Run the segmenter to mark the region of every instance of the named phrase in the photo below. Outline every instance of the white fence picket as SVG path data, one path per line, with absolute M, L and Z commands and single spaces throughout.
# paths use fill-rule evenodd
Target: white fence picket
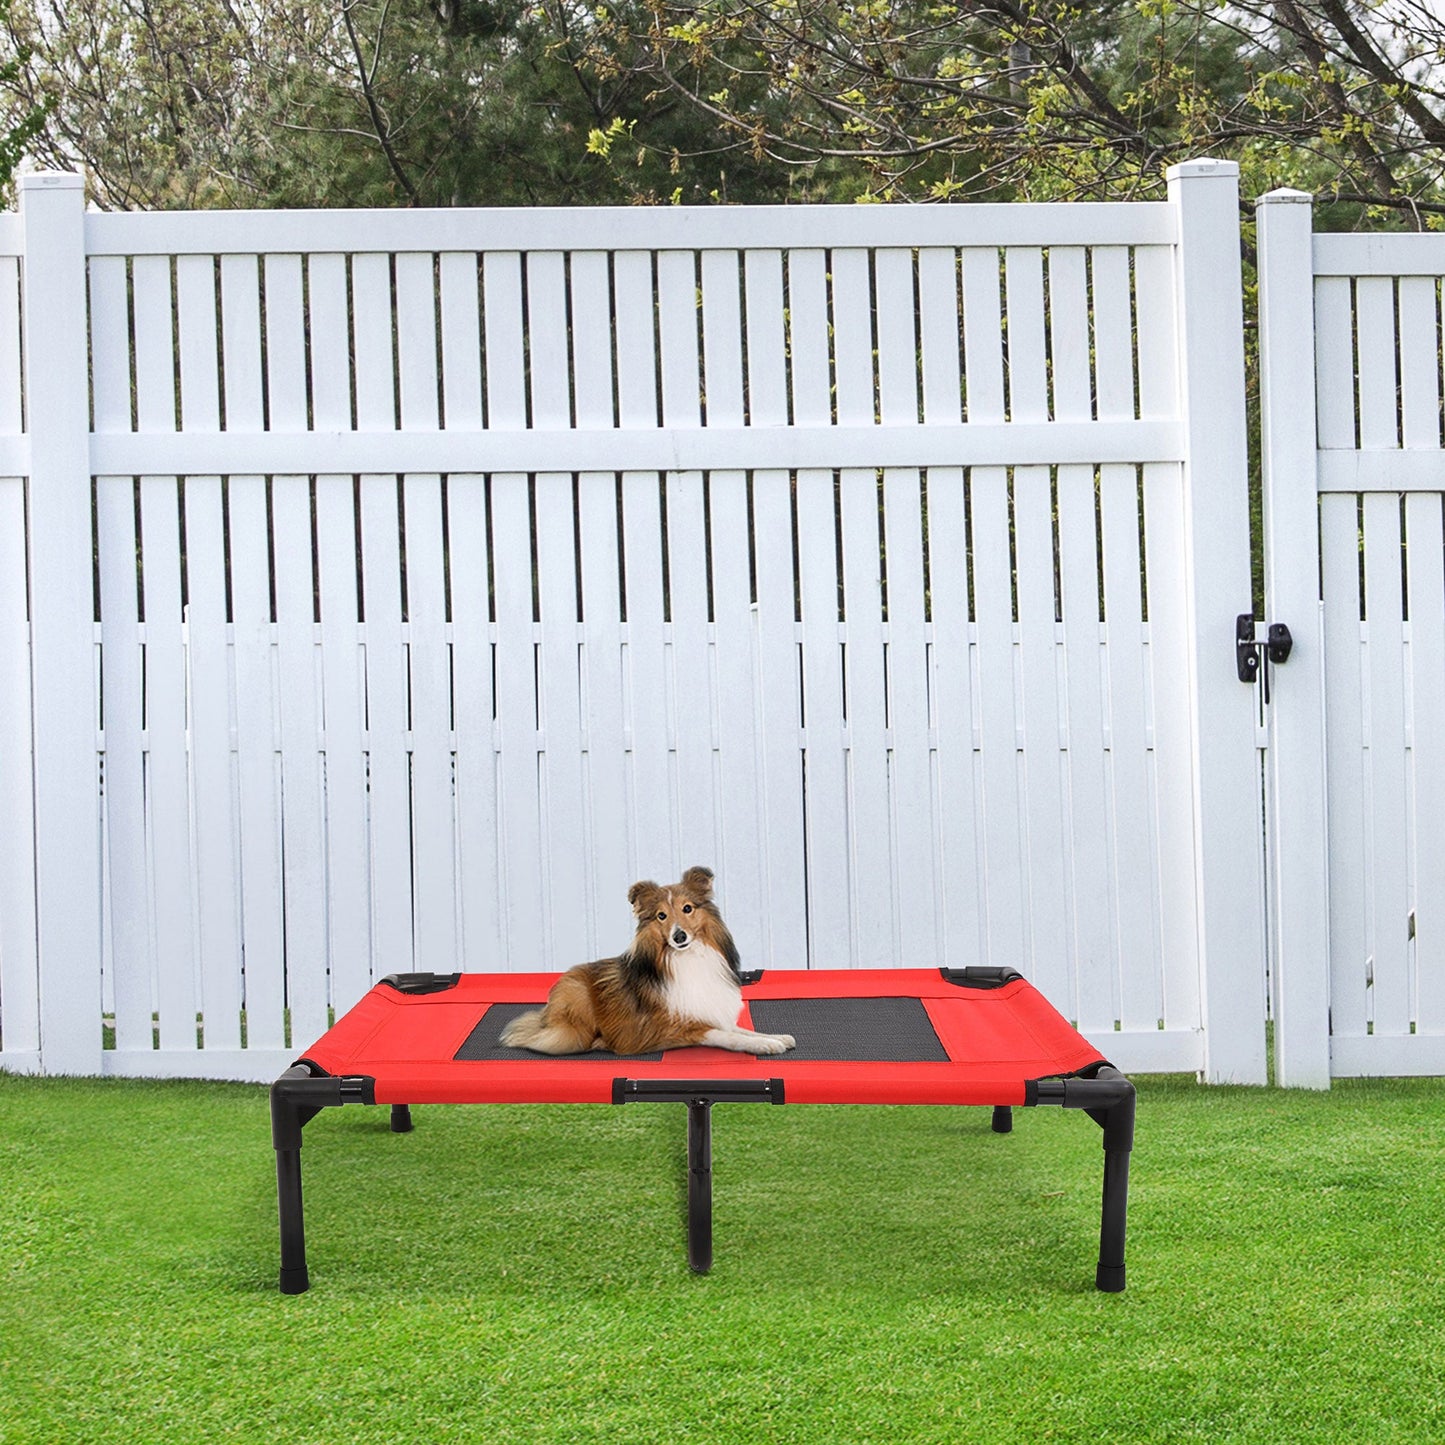
M 106 851 L 109 864 L 111 988 L 114 999 L 116 1048 L 126 1051 L 150 1050 L 152 1009 L 144 775 L 142 654 L 138 632 L 134 479 L 98 478 L 96 495 L 98 552 L 101 559 L 102 670 L 103 727 L 106 739 L 105 796 Z
M 982 954 L 982 914 L 977 839 L 976 758 L 972 678 L 973 670 L 965 473 L 958 467 L 933 467 L 927 472 L 928 616 L 931 627 L 928 667 L 935 745 L 932 758 L 939 903 L 938 955 L 945 966 L 958 968 L 976 962 Z M 918 295 L 923 417 L 926 424 L 948 425 L 962 420 L 963 386 L 959 337 L 959 257 L 951 247 L 921 248 L 918 257 Z
M 412 821 L 413 956 L 421 970 L 448 972 L 458 952 L 450 667 L 446 635 L 446 593 L 441 476 L 411 473 L 402 478 L 402 506 L 405 535 L 407 714 Z M 434 262 L 429 252 L 396 257 L 395 290 L 400 426 L 409 430 L 435 429 L 440 423 L 440 405 Z
M 176 478 L 149 478 L 140 481 L 146 627 L 145 678 L 146 783 L 150 833 L 149 866 L 153 880 L 155 991 L 160 1048 L 189 1051 L 195 1047 L 198 1007 L 193 912 L 191 821 L 187 735 L 186 660 L 182 623 L 179 495 Z
M 10 821 L 11 839 L 4 868 L 0 867 L 0 1027 L 0 1061 L 5 1068 L 34 1070 L 40 1063 L 39 990 L 35 938 L 33 767 L 30 667 L 30 638 L 26 581 L 26 537 L 24 484 L 19 478 L 0 478 L 0 815 Z M 18 336 L 18 329 L 5 333 L 0 313 L 0 336 Z
M 496 715 L 500 749 L 499 826 L 504 839 L 505 903 L 504 944 L 511 969 L 536 969 L 543 966 L 544 946 L 538 923 L 546 908 L 541 879 L 542 850 L 538 798 L 536 667 L 532 597 L 531 532 L 527 477 L 515 473 L 492 476 L 490 492 L 496 627 L 495 663 Z
M 1068 890 L 1071 896 L 1074 975 L 1067 997 L 1084 1030 L 1112 1030 L 1114 1023 L 1110 921 L 1111 871 L 1107 865 L 1108 810 L 1106 805 L 1105 742 L 1095 472 L 1092 466 L 1060 466 L 1056 478 L 1060 610 L 1064 628 L 1065 712 L 1067 717 L 1065 771 L 1069 815 L 1066 841 Z M 1087 419 L 1093 415 L 1087 252 L 1083 247 L 1054 247 L 1049 254 L 1049 332 L 1054 414 L 1061 419 Z
M 339 1013 L 350 1007 L 370 985 L 373 975 L 371 944 L 372 889 L 369 864 L 367 789 L 364 731 L 366 715 L 365 674 L 359 631 L 356 487 L 350 474 L 320 474 L 315 481 L 316 592 L 319 614 L 325 812 L 326 922 L 331 1004 Z M 309 256 L 307 267 L 311 410 L 315 427 L 341 429 L 351 425 L 352 403 L 347 261 L 340 253 Z
M 699 861 L 710 864 L 717 854 L 718 838 L 714 781 L 714 720 L 718 711 L 712 676 L 709 620 L 704 478 L 700 472 L 670 473 L 666 493 L 670 630 L 665 689 L 672 719 L 677 818 L 677 857 L 681 867 Z
M 1354 1036 L 1366 1034 L 1367 992 L 1365 805 L 1361 621 L 1359 585 L 1360 545 L 1357 497 L 1331 494 L 1320 499 L 1324 645 L 1330 662 L 1326 673 L 1327 741 L 1327 786 L 1329 799 L 1330 945 L 1331 967 L 1330 1003 L 1333 1033 Z
M 872 470 L 849 469 L 841 474 L 840 521 L 842 536 L 842 572 L 846 623 L 845 678 L 853 877 L 858 880 L 851 900 L 855 955 L 859 967 L 885 966 L 895 944 L 890 836 L 886 723 L 886 689 L 879 513 L 878 478 Z
M 795 479 L 798 587 L 807 855 L 808 879 L 830 879 L 842 892 L 849 884 L 850 825 L 847 784 L 846 724 L 843 701 L 844 650 L 837 555 L 837 505 L 834 473 L 821 469 L 801 469 Z M 828 337 L 828 257 L 821 249 L 792 250 L 787 259 L 790 371 L 793 417 L 797 425 L 827 426 L 832 418 L 831 376 Z M 811 961 L 820 966 L 845 966 L 851 962 L 849 909 L 834 906 L 819 887 L 808 887 L 808 930 Z
M 29 611 L 27 591 L 25 492 L 22 478 L 0 478 L 0 816 L 7 820 L 8 845 L 5 866 L 0 868 L 0 1063 L 9 1069 L 31 1071 L 39 1066 L 40 1037 L 35 904 L 32 704 Z M 19 284 L 16 261 L 0 257 L 0 435 L 18 435 L 22 429 Z
M 581 877 L 586 881 L 592 925 L 587 948 L 591 955 L 619 950 L 634 927 L 626 894 L 635 877 L 630 840 L 625 762 L 622 624 L 618 519 L 618 479 L 611 473 L 583 473 L 578 480 L 578 509 L 581 558 L 581 589 L 586 748 L 583 782 L 587 806 L 589 858 Z
M 1367 638 L 1365 681 L 1369 697 L 1368 753 L 1370 936 L 1373 1031 L 1376 1036 L 1400 1038 L 1410 1033 L 1410 1005 L 1407 982 L 1408 929 L 1406 816 L 1405 702 L 1400 498 L 1384 493 L 1367 494 L 1363 504 L 1365 603 Z
M 402 629 L 398 489 L 395 475 L 365 475 L 360 478 L 362 585 L 366 623 L 365 663 L 374 959 L 378 974 L 408 971 L 413 965 L 412 827 L 407 742 L 407 675 Z M 358 395 L 362 393 L 363 370 L 358 369 Z
M 891 468 L 884 474 L 884 544 L 887 560 L 887 707 L 892 867 L 895 929 L 890 955 L 899 960 L 928 961 L 937 955 L 940 926 L 935 859 L 936 855 L 930 754 L 932 739 L 927 664 L 923 538 L 923 486 L 920 472 Z
M 358 635 L 356 517 L 353 479 L 347 476 L 327 475 L 316 479 L 317 591 L 319 595 L 325 751 L 327 930 L 332 1005 L 340 1012 L 350 1007 L 372 983 L 371 931 L 372 893 L 369 865 L 366 771 L 363 736 L 366 707 L 363 658 Z
M 1179 559 L 1189 556 L 1188 517 L 1179 463 L 1146 463 L 1142 469 L 1144 535 L 1143 540 L 1150 642 L 1146 681 L 1152 709 L 1152 750 L 1156 804 L 1154 820 L 1158 890 L 1157 950 L 1162 1022 L 1176 1061 L 1203 1060 L 1202 1034 L 1191 1026 L 1201 1017 L 1201 927 L 1195 883 L 1195 838 L 1193 817 L 1168 802 L 1189 793 L 1195 763 L 1190 692 L 1189 608 L 1175 571 Z M 1145 246 L 1134 250 L 1134 296 L 1138 409 L 1142 417 L 1168 414 L 1177 404 L 1179 384 L 1177 306 L 1172 254 L 1165 247 Z
M 763 804 L 767 825 L 758 839 L 764 858 L 764 917 L 768 957 L 773 967 L 806 966 L 808 955 L 803 848 L 802 766 L 799 745 L 801 726 L 794 575 L 791 479 L 787 471 L 755 471 L 752 480 L 752 536 L 756 586 L 759 719 Z M 786 343 L 782 253 L 774 250 L 750 249 L 744 259 L 747 406 L 751 426 L 780 427 L 787 423 Z
M 929 471 L 928 514 L 934 706 L 938 747 L 936 755 L 939 856 L 943 919 L 942 965 L 957 969 L 977 963 L 986 956 L 983 937 L 983 897 L 978 830 L 978 797 L 973 646 L 969 604 L 970 581 L 965 473 L 959 468 L 934 468 Z M 953 391 L 951 405 L 957 407 L 957 391 Z
M 1099 505 L 1105 622 L 1108 642 L 1106 675 L 1109 739 L 1109 766 L 1113 827 L 1113 876 L 1122 883 L 1115 892 L 1118 961 L 1118 1016 L 1124 1028 L 1154 1028 L 1162 1012 L 1157 987 L 1153 845 L 1146 742 L 1149 714 L 1145 691 L 1141 534 L 1138 475 L 1134 467 L 1101 467 Z M 1091 254 L 1095 356 L 1096 412 L 1101 420 L 1133 416 L 1135 407 L 1129 256 L 1123 247 L 1098 247 Z
M 1050 469 L 1021 466 L 1013 472 L 1014 573 L 1019 644 L 1021 765 L 1028 889 L 1027 944 L 1030 977 L 1049 997 L 1071 998 L 1066 905 L 1063 804 L 1059 741 L 1058 650 L 1056 630 L 1055 560 Z M 1046 421 L 1049 412 L 1043 255 L 1037 248 L 1012 248 L 1007 254 L 1005 281 L 1008 328 L 1008 368 L 1010 412 L 1015 421 Z
M 1075 998 L 1079 1025 L 1086 1033 L 1113 1030 L 1115 1017 L 1112 981 L 1116 954 L 1111 927 L 1111 902 L 1114 874 L 1108 863 L 1110 858 L 1105 695 L 1095 478 L 1093 468 L 1061 467 L 1058 476 L 1058 506 L 1060 589 L 1065 628 L 1065 658 L 1068 718 L 1067 763 L 1070 810 L 1069 857 L 1074 913 L 1073 943 L 1076 959 Z
M 1445 971 L 1438 962 L 1445 954 L 1445 901 L 1436 882 L 1445 876 L 1445 735 L 1436 722 L 1445 715 L 1445 538 L 1441 498 L 1425 495 L 1406 499 L 1406 528 L 1409 548 L 1408 603 L 1410 621 L 1409 686 L 1412 707 L 1410 829 L 1414 850 L 1410 919 L 1417 993 L 1415 1021 L 1419 1035 L 1438 1036 L 1445 1032 Z
M 498 822 L 499 815 L 492 633 L 490 598 L 492 572 L 487 533 L 487 484 L 481 476 L 452 474 L 448 487 L 448 535 L 451 557 L 453 707 L 455 714 L 458 874 L 463 936 L 463 960 L 468 971 L 495 971 L 506 966 Z
M 912 468 L 888 468 L 882 476 L 882 547 L 886 577 L 886 757 L 891 818 L 887 837 L 891 859 L 894 930 L 888 953 L 899 960 L 921 960 L 936 956 L 939 930 L 931 785 L 930 701 L 928 692 L 923 531 L 924 474 Z M 914 258 L 910 250 L 891 248 L 876 252 L 874 308 L 877 316 L 879 416 L 883 425 L 916 423 L 920 413 Z
M 273 648 L 265 479 L 257 476 L 231 477 L 227 492 L 232 565 L 237 741 L 240 811 L 240 866 L 243 904 L 244 1002 L 248 1047 L 280 1048 L 286 1044 L 284 1025 L 284 938 Z
M 150 476 L 139 480 L 140 550 L 146 634 L 144 652 L 145 785 L 152 925 L 150 946 L 155 966 L 154 998 L 160 1049 L 194 1049 L 197 1018 L 193 941 L 189 789 L 187 777 L 185 662 L 182 632 L 181 571 L 178 483 L 175 478 Z M 132 265 L 136 427 L 142 432 L 174 432 L 177 422 L 171 269 L 169 257 L 140 257 Z
M 1014 644 L 1014 586 L 1011 563 L 1010 477 L 1002 467 L 978 467 L 968 473 L 982 774 L 983 848 L 982 869 L 986 894 L 986 954 L 990 964 L 1026 969 L 1023 817 L 1020 806 Z M 970 423 L 1000 420 L 1005 416 L 1003 325 L 998 252 L 992 248 L 972 247 L 962 252 L 962 286 L 967 418 Z
M 541 750 L 542 808 L 545 820 L 543 862 L 546 897 L 555 898 L 574 888 L 586 875 L 587 848 L 584 810 L 573 479 L 566 474 L 541 474 L 535 481 L 535 520 L 540 637 L 537 654 Z M 587 918 L 581 909 L 548 910 L 541 922 L 554 966 L 562 969 L 590 957 Z

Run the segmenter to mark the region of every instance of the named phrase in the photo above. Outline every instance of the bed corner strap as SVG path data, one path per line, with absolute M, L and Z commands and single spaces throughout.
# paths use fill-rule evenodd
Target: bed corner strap
M 385 985 L 403 994 L 420 995 L 446 991 L 456 986 L 461 977 L 461 973 L 437 974 L 432 972 L 393 973 L 377 981 L 379 986 Z
M 938 972 L 945 981 L 959 987 L 983 990 L 999 989 L 1015 981 L 1024 979 L 1024 975 L 1014 968 L 1006 966 L 971 965 L 962 968 L 940 967 Z

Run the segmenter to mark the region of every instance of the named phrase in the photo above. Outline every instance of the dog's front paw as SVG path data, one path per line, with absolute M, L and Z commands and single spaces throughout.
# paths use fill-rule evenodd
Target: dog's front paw
M 764 1035 L 760 1034 L 755 1036 L 753 1050 L 755 1054 L 768 1056 L 780 1054 L 795 1047 L 795 1040 L 793 1036 L 787 1035 Z

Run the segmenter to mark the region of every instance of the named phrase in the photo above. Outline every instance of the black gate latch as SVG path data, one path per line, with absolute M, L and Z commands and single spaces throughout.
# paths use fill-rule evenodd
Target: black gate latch
M 1237 675 L 1242 682 L 1253 683 L 1264 673 L 1265 687 L 1264 702 L 1269 702 L 1268 673 L 1267 661 L 1282 665 L 1289 658 L 1292 648 L 1292 636 L 1287 624 L 1275 623 L 1268 626 L 1266 640 L 1262 645 L 1255 638 L 1255 621 L 1252 613 L 1238 615 L 1236 622 L 1236 651 Z

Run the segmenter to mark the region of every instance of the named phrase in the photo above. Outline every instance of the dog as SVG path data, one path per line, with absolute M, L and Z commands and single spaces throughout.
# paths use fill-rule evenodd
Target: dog
M 778 1055 L 796 1046 L 792 1035 L 759 1033 L 740 1026 L 741 990 L 738 951 L 712 897 L 713 873 L 704 866 L 689 867 L 679 882 L 665 887 L 650 880 L 637 881 L 627 893 L 638 923 L 631 947 L 620 956 L 579 965 L 567 971 L 550 990 L 545 1007 L 512 1020 L 499 1037 L 503 1045 L 556 1055 L 603 1049 L 623 1055 L 700 1045 L 759 1055 Z

